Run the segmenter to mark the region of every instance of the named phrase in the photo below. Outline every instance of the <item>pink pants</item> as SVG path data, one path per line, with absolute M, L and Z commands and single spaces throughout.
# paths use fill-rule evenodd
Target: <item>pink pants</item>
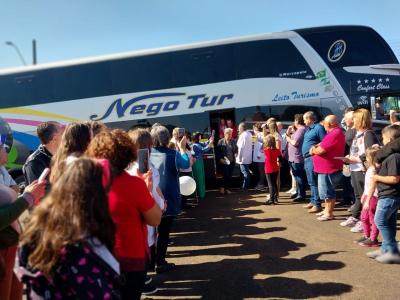
M 17 245 L 0 250 L 0 258 L 2 261 L 4 269 L 3 277 L 0 280 L 0 300 L 22 300 L 22 284 L 17 278 L 14 272 L 13 272 L 16 255 L 17 249 Z
M 361 215 L 361 219 L 363 227 L 364 236 L 369 238 L 374 241 L 376 240 L 379 234 L 379 231 L 374 221 L 375 213 L 378 201 L 377 197 L 373 196 L 370 200 L 368 210 L 362 210 Z

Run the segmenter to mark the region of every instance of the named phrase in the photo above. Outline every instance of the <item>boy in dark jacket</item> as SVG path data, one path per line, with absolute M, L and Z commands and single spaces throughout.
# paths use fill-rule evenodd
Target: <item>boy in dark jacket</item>
M 378 262 L 387 264 L 392 263 L 400 263 L 400 255 L 396 240 L 396 231 L 397 213 L 400 206 L 400 152 L 396 150 L 396 146 L 400 137 L 400 125 L 391 125 L 384 128 L 382 132 L 383 142 L 385 146 L 382 150 L 377 153 L 377 157 L 379 157 L 380 166 L 379 173 L 373 176 L 373 180 L 377 183 L 378 189 L 378 195 L 379 201 L 376 209 L 375 222 L 383 237 L 383 241 L 380 250 L 367 253 L 368 257 L 375 258 Z

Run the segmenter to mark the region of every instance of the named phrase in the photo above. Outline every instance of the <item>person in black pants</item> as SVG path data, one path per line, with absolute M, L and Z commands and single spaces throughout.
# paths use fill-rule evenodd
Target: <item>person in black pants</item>
M 354 206 L 352 210 L 352 216 L 340 224 L 342 226 L 347 226 L 354 227 L 350 230 L 353 232 L 362 232 L 362 225 L 360 220 L 359 222 L 362 206 L 361 201 L 361 197 L 363 193 L 364 187 L 365 170 L 364 163 L 366 159 L 365 154 L 366 149 L 367 149 L 375 144 L 380 144 L 372 130 L 372 118 L 370 112 L 366 109 L 362 108 L 356 110 L 353 114 L 354 126 L 356 133 L 350 149 L 350 155 L 344 159 L 344 163 L 350 164 L 351 176 L 351 181 L 356 197 Z
M 276 144 L 275 137 L 271 135 L 268 135 L 265 140 L 264 146 L 265 162 L 265 171 L 267 179 L 270 196 L 269 200 L 265 203 L 268 205 L 273 204 L 278 204 L 278 197 L 279 193 L 278 188 L 278 181 L 279 169 L 280 167 L 278 162 L 281 155 L 281 151 L 276 148 Z
M 224 138 L 219 140 L 216 149 L 216 159 L 218 170 L 222 173 L 223 177 L 222 184 L 219 189 L 219 192 L 221 195 L 226 194 L 230 194 L 230 192 L 227 188 L 229 187 L 235 165 L 235 153 L 237 152 L 237 148 L 236 144 L 232 139 L 232 129 L 227 127 L 224 131 Z

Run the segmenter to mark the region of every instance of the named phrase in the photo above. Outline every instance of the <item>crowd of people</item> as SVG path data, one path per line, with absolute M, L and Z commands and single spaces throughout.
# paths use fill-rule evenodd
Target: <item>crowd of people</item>
M 189 147 L 188 138 L 174 130 L 171 138 L 169 130 L 160 124 L 154 124 L 151 129 L 136 128 L 128 132 L 117 129 L 112 130 L 98 122 L 75 122 L 64 126 L 56 122 L 46 122 L 38 126 L 37 133 L 41 143 L 37 150 L 30 155 L 22 168 L 27 185 L 19 197 L 19 188 L 9 175 L 6 169 L 1 167 L 0 190 L 0 299 L 22 299 L 22 284 L 26 285 L 27 299 L 140 299 L 142 294 L 151 294 L 157 290 L 147 272 L 164 273 L 176 266 L 166 260 L 170 232 L 175 218 L 181 212 L 182 204 L 178 177 L 190 171 L 197 181 L 199 198 L 205 198 L 204 168 L 201 155 L 213 144 L 213 138 L 204 143 L 200 134 L 195 134 Z M 141 172 L 138 152 L 143 150 L 151 154 L 147 161 L 149 170 Z M 0 163 L 4 165 L 7 160 L 6 146 L 1 144 Z M 22 229 L 18 219 L 26 211 L 30 212 L 28 220 Z
M 243 180 L 242 188 L 246 190 L 250 185 L 251 177 L 250 164 L 252 164 L 257 173 L 258 182 L 255 188 L 262 190 L 267 178 L 269 194 L 266 201 L 266 205 L 279 204 L 280 180 L 285 165 L 289 165 L 293 184 L 289 192 L 293 202 L 308 202 L 303 206 L 309 213 L 316 214 L 318 221 L 329 221 L 335 218 L 334 212 L 335 206 L 351 206 L 348 210 L 352 215 L 339 224 L 343 227 L 351 227 L 351 232 L 363 234 L 353 242 L 365 247 L 380 247 L 378 251 L 367 252 L 368 256 L 382 263 L 400 263 L 400 254 L 395 240 L 397 213 L 400 206 L 400 150 L 399 146 L 400 124 L 394 123 L 382 129 L 382 141 L 378 139 L 372 128 L 372 119 L 369 111 L 362 108 L 355 110 L 350 108 L 345 111 L 343 119 L 340 123 L 336 116 L 328 115 L 319 123 L 315 113 L 311 111 L 295 115 L 293 124 L 284 130 L 281 123 L 272 117 L 265 122 L 254 123 L 252 132 L 245 129 L 246 123 L 239 124 L 237 142 L 232 138 L 232 128 L 225 128 L 224 137 L 219 140 L 216 150 L 216 156 L 223 179 L 220 186 L 220 194 L 229 194 L 232 174 L 235 164 L 239 165 Z M 342 200 L 337 202 L 337 189 L 342 189 Z M 310 196 L 307 201 L 306 190 L 309 186 Z M 379 233 L 383 237 L 380 245 L 378 238 Z
M 128 132 L 118 129 L 111 130 L 100 122 L 76 122 L 63 126 L 56 122 L 45 122 L 36 128 L 41 144 L 37 150 L 29 156 L 23 168 L 27 185 L 22 194 L 4 167 L 0 168 L 0 299 L 22 299 L 22 284 L 26 285 L 27 299 L 140 299 L 141 295 L 157 292 L 147 272 L 164 273 L 176 266 L 166 260 L 172 225 L 188 199 L 181 196 L 179 176 L 193 176 L 197 184 L 197 196 L 201 199 L 206 196 L 203 154 L 214 146 L 214 135 L 204 142 L 200 133 L 190 135 L 182 128 L 175 128 L 171 134 L 167 128 L 157 123 L 150 128 L 136 128 Z M 252 130 L 246 130 L 246 123 L 240 123 L 237 130 L 231 121 L 227 126 L 221 121 L 215 148 L 216 169 L 222 176 L 218 192 L 223 195 L 232 193 L 232 175 L 237 163 L 243 178 L 242 187 L 245 191 L 255 185 L 256 189 L 263 191 L 268 187 L 267 205 L 279 204 L 279 194 L 286 169 L 290 170 L 294 191 L 290 191 L 293 202 L 306 202 L 304 207 L 321 222 L 333 220 L 335 205 L 350 205 L 351 216 L 339 225 L 364 234 L 356 242 L 362 246 L 377 247 L 380 233 L 382 241 L 380 249 L 366 254 L 382 263 L 400 263 L 400 255 L 395 238 L 397 214 L 400 204 L 400 124 L 389 125 L 382 130 L 382 145 L 372 129 L 371 115 L 367 109 L 346 110 L 342 126 L 335 115 L 328 115 L 320 123 L 313 111 L 294 115 L 294 123 L 286 129 L 274 118 L 254 123 Z M 147 168 L 142 172 L 139 154 L 143 150 L 150 154 Z M 7 161 L 6 145 L 0 145 L 0 166 Z M 26 211 L 30 215 L 23 229 L 17 218 Z M 343 188 L 343 200 L 337 204 L 336 190 Z M 309 202 L 306 192 L 308 186 L 310 190 Z

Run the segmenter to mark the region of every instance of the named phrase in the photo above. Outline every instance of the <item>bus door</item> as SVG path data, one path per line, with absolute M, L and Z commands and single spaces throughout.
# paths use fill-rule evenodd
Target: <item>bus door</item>
M 391 123 L 398 122 L 400 121 L 400 93 L 395 94 L 377 95 L 370 96 L 370 106 L 373 123 L 374 130 L 379 133 L 383 128 Z
M 226 120 L 235 120 L 235 109 L 224 109 L 226 110 L 215 111 L 209 112 L 210 130 L 210 135 L 213 130 L 215 132 L 214 139 L 214 148 L 203 156 L 204 157 L 205 175 L 206 179 L 214 179 L 222 176 L 217 172 L 217 167 L 215 157 L 215 148 L 217 144 L 219 139 L 223 138 L 223 132 L 220 132 L 219 127 L 220 129 L 219 123 L 220 125 L 222 118 L 226 124 Z

